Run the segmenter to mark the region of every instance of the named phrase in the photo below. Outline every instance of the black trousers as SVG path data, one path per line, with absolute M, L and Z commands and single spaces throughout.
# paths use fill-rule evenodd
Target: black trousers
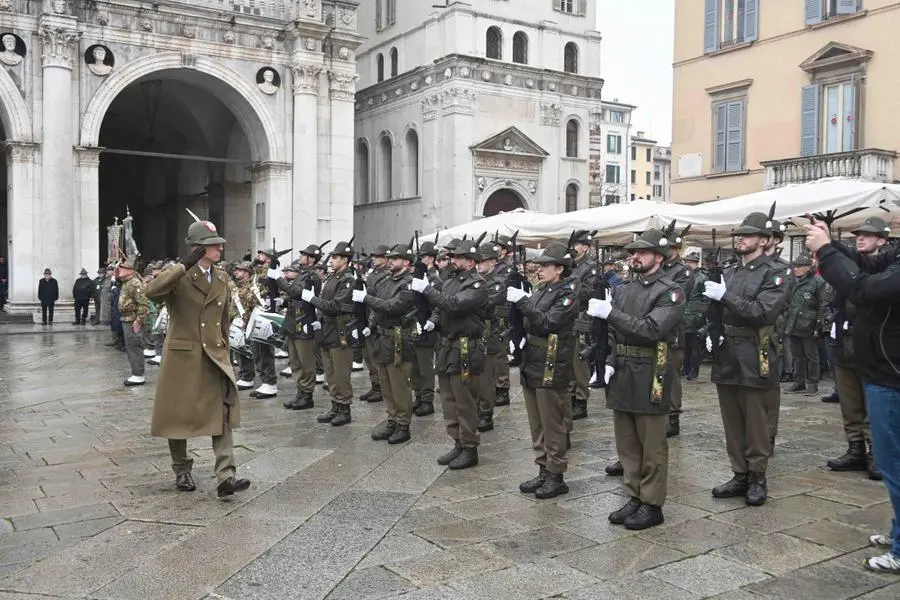
M 686 337 L 685 352 L 683 368 L 684 375 L 697 377 L 703 359 L 704 345 L 704 338 L 698 333 L 686 333 Z
M 42 323 L 53 323 L 55 303 L 48 304 L 41 304 L 42 314 Z
M 77 299 L 74 301 L 75 309 L 75 322 L 85 323 L 87 319 L 90 303 L 90 299 Z

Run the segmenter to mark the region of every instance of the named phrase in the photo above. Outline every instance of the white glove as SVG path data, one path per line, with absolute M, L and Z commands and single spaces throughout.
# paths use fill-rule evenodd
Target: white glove
M 365 288 L 362 290 L 353 290 L 352 295 L 353 302 L 363 303 L 367 295 Z
M 510 355 L 514 355 L 516 350 L 516 346 L 514 341 L 510 340 L 509 345 L 510 351 Z M 524 349 L 527 343 L 527 338 L 523 337 L 519 344 L 519 349 Z M 509 288 L 512 289 L 514 288 Z
M 301 294 L 301 297 L 304 302 L 310 302 L 315 296 L 315 294 L 313 290 L 309 289 L 304 289 Z
M 611 379 L 615 373 L 615 368 L 610 365 L 605 365 L 604 378 L 604 382 L 608 385 Z
M 726 285 L 724 282 L 706 281 L 704 284 L 704 288 L 703 295 L 715 301 L 720 301 L 726 293 Z
M 612 309 L 612 304 L 610 299 L 590 299 L 587 311 L 589 316 L 605 320 L 607 319 Z
M 410 285 L 411 289 L 417 292 L 421 293 L 428 287 L 429 283 L 428 278 L 417 279 L 419 278 L 413 278 Z
M 281 279 L 283 276 L 281 269 L 275 269 L 269 268 L 267 274 L 268 277 L 275 280 Z
M 354 340 L 359 340 L 359 330 L 355 328 L 351 331 L 351 335 Z M 363 337 L 367 337 L 371 334 L 371 330 L 367 327 L 362 330 Z
M 508 287 L 507 290 L 506 298 L 508 302 L 517 303 L 529 296 L 528 293 L 521 289 L 517 287 Z
M 837 324 L 833 322 L 831 326 L 830 333 L 831 340 L 832 339 L 836 339 L 837 330 L 836 325 Z
M 712 352 L 713 348 L 713 344 L 712 340 L 710 336 L 707 336 L 706 341 L 706 348 L 708 352 Z M 722 345 L 724 341 L 724 337 L 720 335 L 719 339 L 718 346 Z
M 435 325 L 433 321 L 429 320 L 428 319 L 422 327 L 422 331 L 429 332 L 434 330 L 435 329 Z
M 366 338 L 370 336 L 372 332 L 370 328 L 369 327 L 365 327 L 362 331 L 363 336 L 366 337 Z
M 321 330 L 322 326 L 321 322 L 317 321 L 315 321 L 310 324 L 313 330 L 313 331 L 317 331 Z

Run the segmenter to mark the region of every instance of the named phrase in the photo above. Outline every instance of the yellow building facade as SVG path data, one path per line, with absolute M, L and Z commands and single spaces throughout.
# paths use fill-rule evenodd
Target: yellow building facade
M 653 182 L 654 158 L 657 142 L 646 137 L 643 131 L 638 131 L 631 141 L 631 157 L 629 179 L 631 200 L 640 199 L 649 200 L 653 199 Z

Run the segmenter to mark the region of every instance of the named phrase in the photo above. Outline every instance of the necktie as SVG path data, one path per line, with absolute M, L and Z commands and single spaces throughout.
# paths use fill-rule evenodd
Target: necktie
M 211 271 L 212 270 L 204 272 L 206 273 L 206 277 L 209 283 L 211 283 Z

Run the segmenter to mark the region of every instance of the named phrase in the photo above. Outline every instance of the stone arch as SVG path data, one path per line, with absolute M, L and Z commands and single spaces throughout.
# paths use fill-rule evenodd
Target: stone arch
M 89 102 L 82 121 L 80 143 L 81 147 L 96 147 L 99 143 L 100 129 L 107 111 L 113 101 L 125 88 L 146 76 L 159 71 L 170 70 L 192 69 L 208 76 L 224 85 L 218 86 L 201 78 L 192 81 L 197 85 L 210 88 L 234 114 L 243 129 L 250 143 L 252 156 L 255 162 L 285 162 L 286 158 L 283 144 L 274 115 L 251 78 L 244 77 L 235 70 L 207 57 L 197 56 L 190 67 L 185 66 L 182 54 L 173 52 L 164 52 L 135 60 L 110 75 L 98 89 Z
M 483 216 L 488 201 L 494 193 L 503 190 L 507 190 L 514 193 L 525 210 L 531 210 L 533 202 L 532 195 L 526 187 L 519 181 L 501 179 L 493 182 L 484 189 L 479 196 L 476 215 Z
M 6 69 L 0 69 L 0 121 L 3 125 L 7 140 L 31 142 L 33 137 L 32 121 L 27 107 L 20 91 Z
M 562 191 L 562 195 L 564 199 L 564 208 L 565 212 L 570 212 L 578 210 L 578 202 L 581 196 L 582 186 L 580 181 L 576 179 L 569 179 L 563 186 Z M 570 203 L 570 199 L 572 191 L 574 191 L 574 207 Z
M 356 200 L 356 205 L 361 205 L 368 204 L 372 200 L 370 195 L 372 178 L 371 174 L 372 168 L 372 149 L 368 139 L 364 136 L 357 139 L 355 148 Z
M 380 133 L 378 137 L 376 159 L 376 202 L 382 202 L 390 200 L 395 197 L 395 190 L 394 179 L 395 175 L 394 160 L 394 151 L 396 147 L 394 136 L 391 131 L 385 130 Z

